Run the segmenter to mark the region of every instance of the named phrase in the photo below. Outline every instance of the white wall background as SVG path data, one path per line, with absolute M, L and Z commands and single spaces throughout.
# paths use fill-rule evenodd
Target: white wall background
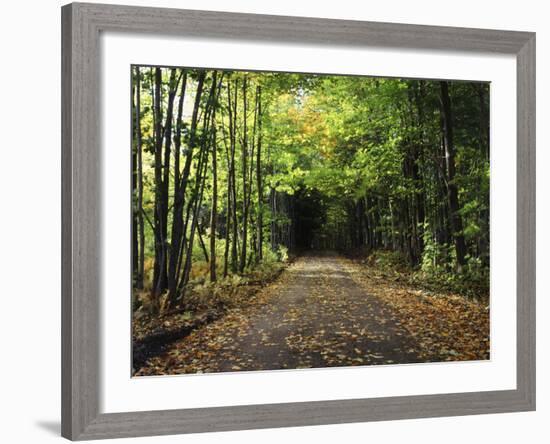
M 60 383 L 60 48 L 60 6 L 64 3 L 57 0 L 27 1 L 5 2 L 2 9 L 0 52 L 2 67 L 0 71 L 0 273 L 0 399 L 2 423 L 0 435 L 5 443 L 43 443 L 59 441 Z M 550 188 L 550 177 L 543 168 L 550 162 L 549 137 L 545 127 L 550 115 L 548 106 L 550 69 L 550 37 L 549 18 L 543 1 L 527 0 L 521 2 L 465 0 L 445 3 L 440 0 L 390 0 L 383 2 L 304 0 L 279 0 L 267 3 L 250 0 L 184 0 L 140 1 L 118 0 L 127 4 L 320 17 L 533 31 L 537 32 L 538 122 L 538 258 L 538 408 L 538 412 L 298 428 L 150 438 L 129 441 L 148 443 L 165 443 L 184 440 L 188 443 L 254 443 L 355 441 L 429 443 L 498 442 L 502 444 L 523 441 L 531 443 L 547 442 L 550 416 L 550 384 L 547 378 L 550 368 L 547 346 L 550 327 L 546 319 L 550 304 L 546 295 L 550 289 L 546 251 L 550 248 L 548 231 L 544 231 L 550 211 L 545 191 Z

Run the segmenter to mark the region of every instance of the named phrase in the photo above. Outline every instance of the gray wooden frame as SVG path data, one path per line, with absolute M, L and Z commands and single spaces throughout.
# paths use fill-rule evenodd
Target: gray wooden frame
M 74 3 L 62 7 L 62 435 L 74 440 L 325 424 L 535 410 L 535 33 L 350 21 L 92 4 Z M 368 46 L 509 54 L 517 57 L 517 384 L 516 390 L 275 404 L 121 413 L 99 413 L 100 240 L 100 182 L 101 172 L 99 126 L 100 35 L 102 31 L 164 34 L 261 41 L 270 40 L 338 46 Z

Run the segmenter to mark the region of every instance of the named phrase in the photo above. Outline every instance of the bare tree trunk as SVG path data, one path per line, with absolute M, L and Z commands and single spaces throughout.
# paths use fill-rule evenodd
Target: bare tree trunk
M 217 83 L 217 71 L 213 71 L 212 84 L 208 100 L 207 106 L 204 112 L 204 116 L 201 143 L 201 152 L 199 160 L 199 165 L 197 169 L 197 176 L 195 184 L 195 194 L 197 197 L 194 204 L 193 216 L 187 249 L 186 257 L 181 284 L 182 294 L 185 292 L 185 287 L 188 283 L 192 264 L 192 253 L 195 233 L 197 228 L 199 216 L 199 212 L 202 202 L 206 179 L 209 153 L 208 144 L 212 143 L 209 132 L 212 124 L 213 124 L 212 117 L 217 99 L 216 89 Z
M 247 160 L 248 142 L 247 137 L 247 78 L 245 77 L 243 81 L 243 137 L 241 149 L 242 176 L 243 188 L 242 229 L 242 240 L 240 262 L 239 270 L 242 274 L 246 265 L 247 243 L 248 216 L 247 177 L 248 173 Z
M 169 202 L 170 172 L 173 113 L 175 98 L 180 78 L 176 77 L 177 73 L 177 69 L 171 69 L 170 73 L 169 82 L 168 100 L 166 112 L 166 118 L 164 128 L 164 155 L 162 167 L 161 206 L 161 235 L 163 242 L 163 255 L 161 285 L 159 289 L 161 291 L 168 289 L 168 279 L 169 257 L 170 253 L 168 239 L 168 222 Z
M 170 159 L 171 153 L 172 125 L 174 98 L 177 90 L 176 70 L 172 68 L 170 76 L 166 119 L 163 133 L 161 124 L 162 118 L 162 100 L 161 96 L 162 76 L 162 69 L 157 67 L 155 71 L 155 99 L 154 103 L 155 125 L 155 228 L 156 235 L 154 278 L 153 294 L 157 297 L 168 287 L 168 244 L 167 240 L 168 228 L 168 202 Z M 162 153 L 163 141 L 164 139 L 164 153 Z
M 227 193 L 225 225 L 225 237 L 224 256 L 223 275 L 225 278 L 228 274 L 229 251 L 230 243 L 230 239 L 229 232 L 230 234 L 231 216 L 231 207 L 232 203 L 231 196 L 231 178 L 228 174 Z M 229 161 L 229 155 L 228 158 Z
M 135 117 L 136 141 L 137 180 L 137 208 L 136 212 L 137 222 L 138 238 L 139 250 L 136 281 L 136 288 L 143 289 L 144 279 L 144 266 L 145 240 L 143 210 L 143 171 L 142 148 L 141 117 L 141 86 L 140 69 L 136 66 L 136 113 Z
M 192 220 L 187 248 L 186 257 L 181 284 L 182 294 L 185 292 L 185 287 L 188 283 L 192 266 L 192 255 L 195 235 L 198 222 L 198 212 L 201 204 L 204 187 L 204 177 L 206 173 L 206 167 L 208 152 L 204 146 L 201 150 L 201 157 L 203 157 L 200 162 L 200 167 L 197 172 L 198 195 L 194 204 Z
M 179 154 L 181 141 L 181 137 L 183 105 L 185 97 L 185 91 L 187 78 L 186 74 L 183 81 L 178 111 L 178 123 L 176 141 L 176 146 L 177 160 L 176 160 L 173 214 L 173 220 L 171 238 L 171 251 L 168 276 L 168 282 L 170 298 L 170 303 L 174 304 L 177 298 L 177 286 L 179 278 L 181 262 L 183 253 L 183 239 L 185 235 L 183 217 L 183 213 L 185 202 L 185 197 L 196 140 L 196 133 L 198 121 L 198 116 L 204 83 L 205 76 L 205 72 L 200 72 L 197 84 L 197 89 L 194 102 L 190 128 L 189 141 L 183 170 L 180 177 L 179 166 Z
M 445 153 L 447 172 L 447 185 L 450 214 L 450 220 L 452 233 L 455 243 L 455 248 L 457 260 L 457 266 L 459 271 L 465 264 L 466 247 L 463 232 L 462 218 L 459 212 L 460 208 L 458 197 L 458 189 L 455 180 L 455 150 L 453 136 L 452 109 L 447 81 L 440 81 L 440 93 Z
M 263 189 L 261 165 L 262 121 L 261 94 L 261 87 L 257 86 L 258 109 L 257 113 L 258 125 L 258 137 L 257 148 L 256 171 L 258 202 L 257 231 L 256 237 L 257 239 L 257 262 L 261 262 L 263 258 Z
M 204 243 L 203 232 L 203 228 L 198 223 L 197 227 L 197 231 L 201 248 L 202 249 L 206 264 L 207 263 L 211 262 L 210 261 L 208 253 L 205 242 Z
M 225 126 L 223 126 L 223 118 L 222 118 L 223 140 L 225 151 L 226 163 L 228 171 L 227 174 L 227 184 L 225 220 L 225 240 L 224 251 L 223 274 L 224 279 L 228 275 L 229 255 L 231 220 L 231 207 L 232 203 L 231 194 L 231 168 L 230 149 L 227 140 Z M 228 89 L 229 87 L 229 80 L 228 82 Z
M 154 160 L 155 190 L 155 211 L 154 220 L 155 242 L 155 256 L 152 293 L 153 297 L 153 306 L 156 307 L 156 301 L 163 289 L 166 276 L 164 272 L 166 259 L 165 254 L 165 240 L 161 234 L 164 232 L 162 224 L 164 219 L 163 215 L 162 194 L 162 126 L 161 121 L 162 117 L 161 96 L 162 70 L 156 67 L 154 77 L 154 135 L 155 139 Z
M 230 82 L 228 82 L 228 99 L 229 123 L 231 162 L 230 171 L 232 190 L 231 188 L 232 206 L 232 237 L 231 254 L 232 272 L 237 273 L 237 259 L 238 253 L 237 242 L 238 233 L 237 214 L 237 188 L 235 163 L 236 145 L 236 118 L 237 110 L 238 88 L 238 81 L 235 79 L 234 94 L 234 98 L 231 97 Z
M 138 181 L 138 176 L 137 153 L 138 149 L 137 136 L 139 121 L 137 117 L 139 115 L 136 109 L 136 79 L 134 72 L 132 72 L 132 114 L 133 112 L 132 125 L 133 136 L 132 143 L 132 178 L 131 182 L 132 196 L 132 282 L 133 288 L 137 288 L 137 284 L 139 279 L 138 275 L 139 261 L 139 252 L 138 229 L 139 222 L 138 217 L 140 210 L 137 205 Z M 137 83 L 140 83 L 138 78 Z
M 214 107 L 213 116 L 213 124 L 212 129 L 213 135 L 212 158 L 212 203 L 210 223 L 210 279 L 212 282 L 216 281 L 216 235 L 217 213 L 217 201 L 218 197 L 217 180 L 217 148 L 215 114 L 215 109 Z

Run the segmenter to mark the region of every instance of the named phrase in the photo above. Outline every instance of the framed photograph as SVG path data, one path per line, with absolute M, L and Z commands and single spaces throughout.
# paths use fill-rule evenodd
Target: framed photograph
M 535 33 L 76 3 L 62 7 L 62 220 L 62 435 L 75 440 L 250 429 L 535 410 Z

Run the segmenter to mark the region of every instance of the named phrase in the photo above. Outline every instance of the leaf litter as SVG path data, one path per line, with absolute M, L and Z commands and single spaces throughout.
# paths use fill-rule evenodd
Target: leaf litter
M 329 367 L 451 361 L 480 360 L 489 359 L 489 311 L 486 305 L 451 294 L 428 293 L 405 283 L 386 278 L 370 267 L 339 256 L 306 256 L 299 257 L 274 282 L 257 292 L 246 301 L 226 311 L 223 316 L 191 332 L 188 336 L 176 341 L 162 353 L 150 359 L 136 372 L 137 376 Z

